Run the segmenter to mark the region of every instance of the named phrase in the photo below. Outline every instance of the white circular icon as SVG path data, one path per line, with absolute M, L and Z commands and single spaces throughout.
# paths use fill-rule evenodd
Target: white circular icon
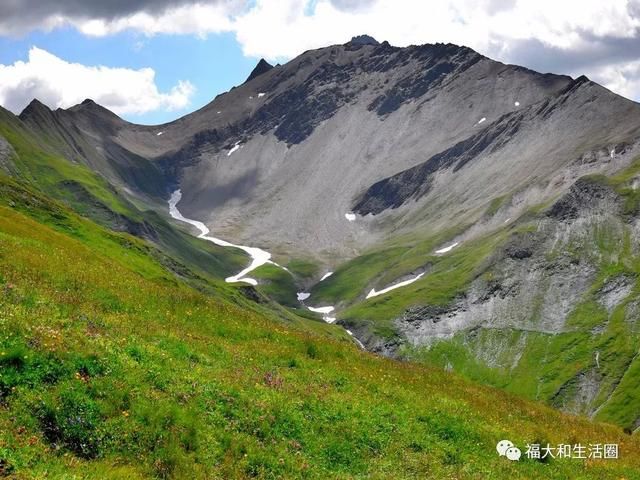
M 506 452 L 506 456 L 509 460 L 513 461 L 517 461 L 519 460 L 521 456 L 521 452 L 519 448 L 515 447 L 510 447 L 512 448 L 508 448 Z
M 509 449 L 515 446 L 514 445 L 511 441 L 507 440 L 501 440 L 501 441 L 497 443 L 496 448 L 497 451 L 500 456 L 505 456 L 508 449 Z

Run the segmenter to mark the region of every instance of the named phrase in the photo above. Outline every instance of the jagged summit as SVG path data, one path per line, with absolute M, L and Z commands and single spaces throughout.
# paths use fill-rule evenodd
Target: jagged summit
M 45 104 L 39 100 L 34 98 L 23 110 L 17 117 L 24 121 L 31 121 L 35 123 L 46 123 L 50 122 L 54 115 L 54 112 Z
M 376 39 L 368 35 L 365 34 L 361 35 L 355 36 L 346 44 L 349 45 L 356 46 L 371 45 L 376 46 L 380 44 Z
M 49 107 L 36 98 L 34 98 L 23 110 L 20 114 L 19 117 L 40 111 L 45 111 L 50 112 L 51 110 Z
M 82 102 L 71 107 L 65 110 L 70 111 L 75 111 L 87 109 L 101 109 L 108 110 L 93 100 L 94 99 L 87 98 L 82 101 Z
M 65 110 L 65 111 L 74 114 L 82 114 L 111 121 L 112 122 L 123 123 L 124 121 L 120 117 L 110 110 L 104 107 L 90 98 L 87 98 L 80 103 Z
M 274 67 L 263 58 L 261 58 L 257 65 L 252 71 L 245 82 L 246 83 L 263 74 L 274 68 Z

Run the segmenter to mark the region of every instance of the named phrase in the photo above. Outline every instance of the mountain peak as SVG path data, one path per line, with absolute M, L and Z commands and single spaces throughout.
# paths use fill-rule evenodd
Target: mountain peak
M 81 111 L 109 112 L 108 113 L 112 114 L 114 113 L 97 103 L 93 99 L 87 98 L 80 103 L 73 106 L 67 109 L 67 111 L 77 112 Z
M 263 58 L 261 58 L 257 65 L 252 71 L 245 82 L 245 83 L 250 81 L 255 78 L 269 71 L 274 67 L 270 64 Z
M 355 36 L 346 44 L 353 46 L 360 46 L 369 45 L 378 46 L 380 43 L 376 39 L 368 35 L 365 34 L 361 35 Z
M 65 112 L 75 115 L 81 115 L 104 121 L 120 123 L 124 122 L 120 117 L 110 110 L 91 99 L 87 98 L 80 103 L 73 106 L 65 110 Z
M 42 110 L 42 109 L 50 111 L 50 108 L 36 98 L 34 98 L 27 106 L 23 111 L 30 110 Z
M 34 98 L 23 110 L 20 114 L 19 117 L 24 119 L 25 117 L 37 115 L 47 114 L 51 114 L 51 109 L 40 101 L 38 99 Z

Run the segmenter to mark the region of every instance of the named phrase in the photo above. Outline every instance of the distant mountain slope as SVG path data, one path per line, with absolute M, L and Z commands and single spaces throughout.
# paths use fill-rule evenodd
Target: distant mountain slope
M 571 82 L 567 77 L 540 74 L 494 62 L 469 49 L 452 45 L 426 45 L 401 49 L 385 44 L 356 41 L 305 53 L 285 65 L 268 70 L 227 93 L 200 110 L 166 126 L 144 127 L 125 123 L 89 101 L 68 110 L 48 114 L 30 106 L 20 117 L 37 133 L 52 135 L 47 130 L 54 129 L 58 137 L 65 136 L 69 155 L 86 156 L 85 163 L 115 180 L 123 181 L 136 192 L 155 195 L 180 183 L 184 192 L 183 207 L 192 218 L 206 219 L 214 230 L 239 241 L 255 241 L 267 247 L 294 249 L 300 254 L 323 257 L 330 251 L 351 255 L 385 235 L 371 219 L 348 225 L 343 215 L 352 210 L 359 195 L 377 181 L 420 163 L 423 159 L 474 134 L 480 128 L 475 124 L 485 116 L 491 124 L 498 117 L 517 110 L 516 101 L 524 108 L 554 96 Z M 91 148 L 85 148 L 74 138 L 78 130 Z M 332 185 L 332 195 L 326 196 L 327 185 Z
M 213 231 L 241 243 L 252 243 L 275 250 L 328 261 L 336 255 L 351 257 L 402 229 L 409 221 L 439 226 L 465 209 L 468 222 L 479 220 L 467 211 L 475 204 L 536 184 L 548 183 L 562 168 L 599 150 L 627 150 L 639 133 L 640 107 L 586 80 L 536 72 L 490 60 L 468 48 L 441 44 L 398 48 L 366 38 L 305 53 L 285 65 L 262 69 L 245 83 L 220 96 L 200 110 L 169 124 L 151 127 L 129 124 L 89 100 L 66 111 L 50 111 L 36 101 L 23 112 L 20 119 L 38 135 L 49 137 L 68 156 L 105 175 L 113 183 L 123 183 L 135 195 L 166 198 L 173 187 L 183 187 L 183 208 L 190 218 L 205 220 Z M 548 199 L 569 187 L 570 182 L 561 182 L 544 192 Z M 344 215 L 353 211 L 365 217 L 348 223 Z

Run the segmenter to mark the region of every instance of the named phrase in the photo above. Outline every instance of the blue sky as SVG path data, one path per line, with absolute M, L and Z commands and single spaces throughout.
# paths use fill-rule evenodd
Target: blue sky
M 132 122 L 155 124 L 173 120 L 206 104 L 217 95 L 243 82 L 260 58 L 282 63 L 306 50 L 348 41 L 353 36 L 365 33 L 397 46 L 441 42 L 450 42 L 468 46 L 496 60 L 522 65 L 536 70 L 578 76 L 584 74 L 613 91 L 634 100 L 640 100 L 640 0 L 457 0 L 426 2 L 422 0 L 23 0 L 0 2 L 0 104 L 17 114 L 34 96 L 53 108 L 67 108 L 89 97 Z
M 134 32 L 127 32 L 105 37 L 88 37 L 71 28 L 65 28 L 48 33 L 33 32 L 19 39 L 0 37 L 0 64 L 12 64 L 18 60 L 26 61 L 31 47 L 36 46 L 70 62 L 88 65 L 103 65 L 109 67 L 123 67 L 133 69 L 152 67 L 156 73 L 156 84 L 161 91 L 167 91 L 180 80 L 189 80 L 196 88 L 188 106 L 170 111 L 162 109 L 141 114 L 128 114 L 122 116 L 137 123 L 154 124 L 167 122 L 207 104 L 217 95 L 244 81 L 260 58 L 244 56 L 240 46 L 231 33 L 221 33 L 203 38 L 193 35 L 162 35 L 146 37 Z

